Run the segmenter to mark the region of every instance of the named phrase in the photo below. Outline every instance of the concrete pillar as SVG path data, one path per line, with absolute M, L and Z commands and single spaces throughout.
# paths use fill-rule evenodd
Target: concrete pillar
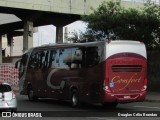
M 67 43 L 68 41 L 67 42 L 68 34 L 68 27 L 65 27 L 64 30 L 64 42 Z
M 0 35 L 0 64 L 2 64 L 2 35 Z
M 10 52 L 10 56 L 13 56 L 13 36 L 11 39 Z
M 13 56 L 13 35 L 11 34 L 7 34 L 7 38 L 8 44 L 10 47 L 10 56 Z
M 63 43 L 63 27 L 61 26 L 56 26 L 56 43 Z
M 24 52 L 30 48 L 34 47 L 33 46 L 33 22 L 31 21 L 25 21 L 24 24 L 24 28 L 23 41 L 23 52 Z

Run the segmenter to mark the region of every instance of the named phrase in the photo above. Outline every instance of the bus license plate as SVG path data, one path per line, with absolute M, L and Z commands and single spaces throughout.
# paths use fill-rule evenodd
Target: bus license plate
M 125 100 L 126 99 L 132 98 L 129 96 L 124 96 Z

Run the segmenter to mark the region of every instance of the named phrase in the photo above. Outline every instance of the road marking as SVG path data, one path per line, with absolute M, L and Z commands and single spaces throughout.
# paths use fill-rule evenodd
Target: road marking
M 132 107 L 143 108 L 156 109 L 160 109 L 160 107 L 156 107 L 144 106 L 134 106 Z

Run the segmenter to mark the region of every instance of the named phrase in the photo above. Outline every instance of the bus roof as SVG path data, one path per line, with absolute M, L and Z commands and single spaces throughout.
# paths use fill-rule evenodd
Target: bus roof
M 106 57 L 108 57 L 114 54 L 122 52 L 130 52 L 139 54 L 145 57 L 146 59 L 146 49 L 144 43 L 138 41 L 124 40 L 117 40 L 108 42 L 104 41 L 98 41 L 94 42 L 78 43 L 64 43 L 48 44 L 32 48 L 26 51 L 24 54 L 33 50 L 34 49 L 52 48 L 60 47 L 58 48 L 69 47 L 83 46 L 85 47 L 90 46 L 101 45 L 99 46 L 106 44 L 108 53 L 107 52 L 108 56 Z M 125 49 L 122 49 L 123 48 Z M 110 49 L 112 50 L 109 50 Z
M 144 44 L 144 43 L 137 41 L 121 40 L 117 41 L 111 41 L 111 42 L 107 44 L 107 58 L 113 55 L 118 53 L 122 53 L 126 52 L 135 53 L 140 55 L 144 57 L 145 58 L 147 58 L 146 52 L 146 48 Z
M 79 43 L 60 43 L 48 44 L 36 47 L 31 48 L 25 51 L 24 54 L 33 50 L 34 49 L 42 49 L 47 47 L 48 48 L 61 47 L 59 48 L 65 47 L 69 47 L 82 46 L 93 46 L 99 44 L 104 44 L 105 41 L 96 41 L 98 42 L 93 42 Z
M 138 44 L 142 43 L 143 45 L 143 43 L 139 41 L 127 40 L 117 40 L 109 42 L 112 44 Z

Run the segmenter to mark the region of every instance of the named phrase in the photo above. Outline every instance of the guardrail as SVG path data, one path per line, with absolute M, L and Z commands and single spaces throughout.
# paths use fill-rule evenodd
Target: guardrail
M 10 84 L 10 85 L 14 85 L 14 86 L 18 85 L 19 81 L 19 76 L 18 78 L 19 74 L 18 69 L 15 68 L 14 64 L 0 64 L 0 82 L 6 82 Z

